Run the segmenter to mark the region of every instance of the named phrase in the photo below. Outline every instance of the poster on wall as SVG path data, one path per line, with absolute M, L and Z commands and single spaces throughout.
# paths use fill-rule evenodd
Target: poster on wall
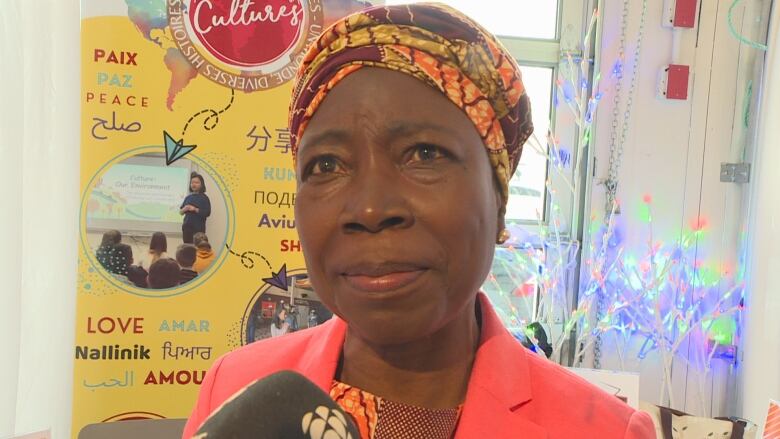
M 381 1 L 351 0 L 81 0 L 81 198 L 72 438 L 89 424 L 142 419 L 184 418 L 189 415 L 205 372 L 218 356 L 248 343 L 321 324 L 331 316 L 309 285 L 294 224 L 295 176 L 291 158 L 287 113 L 293 79 L 306 45 L 318 37 L 329 22 Z

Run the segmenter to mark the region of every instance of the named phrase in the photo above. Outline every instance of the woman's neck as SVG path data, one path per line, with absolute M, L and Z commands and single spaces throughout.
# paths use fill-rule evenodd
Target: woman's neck
M 473 301 L 462 313 L 443 328 L 427 337 L 407 343 L 389 346 L 374 344 L 348 329 L 342 355 L 342 364 L 337 377 L 340 381 L 392 401 L 425 408 L 436 409 L 454 408 L 464 402 L 473 363 L 479 343 L 480 333 Z

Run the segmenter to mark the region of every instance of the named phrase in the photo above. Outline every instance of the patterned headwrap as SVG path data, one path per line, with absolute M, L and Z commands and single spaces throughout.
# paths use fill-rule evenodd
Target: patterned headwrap
M 334 23 L 309 48 L 298 71 L 289 117 L 293 156 L 297 155 L 298 143 L 312 117 L 329 92 L 345 77 L 365 66 L 384 68 L 411 75 L 439 91 L 464 112 L 474 125 L 484 144 L 502 192 L 504 207 L 508 198 L 508 183 L 518 164 L 524 144 L 533 131 L 529 101 L 522 82 L 519 67 L 504 47 L 487 31 L 471 19 L 454 9 L 439 3 L 421 3 L 411 5 L 377 6 L 349 16 Z

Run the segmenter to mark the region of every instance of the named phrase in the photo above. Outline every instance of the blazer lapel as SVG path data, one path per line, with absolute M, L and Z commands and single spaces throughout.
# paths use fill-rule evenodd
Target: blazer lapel
M 544 439 L 548 436 L 545 429 L 532 421 L 529 415 L 533 410 L 519 410 L 532 400 L 530 377 L 526 356 L 528 352 L 505 328 L 491 306 L 486 296 L 480 293 L 478 298 L 482 314 L 481 343 L 477 353 L 469 382 L 466 399 L 455 439 L 489 438 L 493 439 L 514 438 Z
M 328 394 L 335 376 L 344 343 L 347 325 L 343 320 L 334 315 L 331 319 L 318 327 L 319 331 L 311 336 L 307 345 L 300 356 L 295 369 L 308 378 Z

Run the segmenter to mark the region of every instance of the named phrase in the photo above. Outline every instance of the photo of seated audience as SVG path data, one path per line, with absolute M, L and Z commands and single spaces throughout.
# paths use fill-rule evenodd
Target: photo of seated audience
M 142 153 L 113 164 L 94 178 L 85 207 L 86 227 L 84 242 L 94 267 L 104 274 L 116 286 L 122 289 L 127 285 L 147 289 L 162 289 L 173 288 L 203 279 L 225 248 L 228 238 L 228 199 L 218 183 L 218 176 L 211 174 L 198 163 L 188 158 L 183 158 L 168 166 L 162 153 Z M 150 275 L 152 266 L 163 260 L 168 260 L 157 268 L 167 267 L 155 275 Z M 208 197 L 205 196 L 205 187 L 209 188 Z M 170 278 L 175 270 L 175 282 Z M 149 283 L 148 276 L 156 280 Z M 196 222 L 198 227 L 189 227 Z
M 115 279 L 121 284 L 150 289 L 164 289 L 171 288 L 188 283 L 197 278 L 199 274 L 207 269 L 214 258 L 214 253 L 210 247 L 207 236 L 203 233 L 195 234 L 197 246 L 192 244 L 182 244 L 177 247 L 175 259 L 167 257 L 167 236 L 161 232 L 157 232 L 152 235 L 149 247 L 150 262 L 147 269 L 143 265 L 143 261 L 135 264 L 132 246 L 122 242 L 122 233 L 117 230 L 104 231 L 100 244 L 95 252 L 95 257 L 99 264 Z

